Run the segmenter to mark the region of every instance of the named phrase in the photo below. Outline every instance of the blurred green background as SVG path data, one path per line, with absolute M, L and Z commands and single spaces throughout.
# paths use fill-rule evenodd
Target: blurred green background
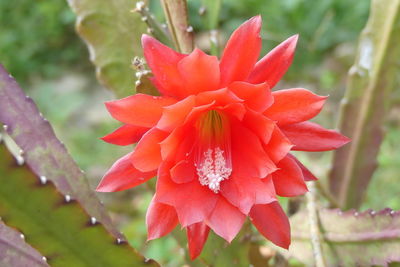
M 58 136 L 66 145 L 72 155 L 81 167 L 87 173 L 93 188 L 110 165 L 119 157 L 131 149 L 109 145 L 98 139 L 119 126 L 107 113 L 102 103 L 115 97 L 95 80 L 94 68 L 90 62 L 86 46 L 76 34 L 74 28 L 75 16 L 68 6 L 66 0 L 16 0 L 14 1 L 0 1 L 0 60 L 38 105 L 42 112 L 53 125 Z M 302 0 L 224 0 L 221 10 L 219 27 L 221 38 L 225 41 L 233 30 L 245 20 L 260 13 L 263 18 L 263 54 L 282 41 L 294 34 L 299 33 L 300 37 L 294 63 L 285 77 L 278 87 L 305 87 L 317 93 L 330 96 L 326 107 L 316 120 L 324 126 L 334 128 L 339 102 L 345 90 L 347 72 L 353 61 L 358 36 L 368 17 L 370 0 L 324 0 L 318 1 Z M 116 221 L 135 246 L 141 248 L 146 254 L 172 266 L 181 263 L 173 255 L 183 251 L 176 251 L 175 239 L 170 238 L 154 241 L 149 244 L 145 243 L 145 231 L 144 214 L 151 196 L 144 190 L 145 186 L 139 188 L 111 195 L 102 194 Z M 400 144 L 398 140 L 400 133 L 399 113 L 400 109 L 399 92 L 392 99 L 396 102 L 387 122 L 387 133 L 379 157 L 380 167 L 375 174 L 366 197 L 364 208 L 381 209 L 385 206 L 400 210 L 399 187 L 391 185 L 397 184 L 400 171 Z M 308 156 L 300 155 L 313 171 L 323 177 L 329 166 L 330 153 L 320 154 L 316 153 Z M 207 30 L 201 19 L 199 12 L 201 1 L 189 0 L 190 21 L 199 37 L 198 43 L 201 47 L 203 33 Z M 162 19 L 162 12 L 158 1 L 150 0 L 150 6 L 157 18 Z

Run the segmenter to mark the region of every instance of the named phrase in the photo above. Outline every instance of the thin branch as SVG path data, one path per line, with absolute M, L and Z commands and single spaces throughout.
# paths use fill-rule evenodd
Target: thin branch
M 308 220 L 309 222 L 310 236 L 315 264 L 316 267 L 325 267 L 326 265 L 322 253 L 321 244 L 319 239 L 320 235 L 318 224 L 318 219 L 316 201 L 315 196 L 316 194 L 315 183 L 313 182 L 308 183 L 309 191 L 306 195 L 307 200 Z
M 319 180 L 315 182 L 315 184 L 320 193 L 327 199 L 329 203 L 331 208 L 340 208 L 340 205 L 337 199 L 328 191 L 327 190 L 322 184 Z

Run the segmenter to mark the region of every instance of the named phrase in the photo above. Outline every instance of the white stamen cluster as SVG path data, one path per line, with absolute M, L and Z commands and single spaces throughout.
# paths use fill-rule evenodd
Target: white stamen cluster
M 225 152 L 218 147 L 214 149 L 208 149 L 204 154 L 204 161 L 199 164 L 198 168 L 196 168 L 200 183 L 204 186 L 208 186 L 214 193 L 218 193 L 220 189 L 220 184 L 222 180 L 228 179 L 231 174 L 232 169 L 226 166 L 226 161 L 223 153 Z

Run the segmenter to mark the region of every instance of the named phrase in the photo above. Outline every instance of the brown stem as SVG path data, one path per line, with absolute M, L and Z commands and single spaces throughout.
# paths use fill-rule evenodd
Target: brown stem
M 187 4 L 185 0 L 161 0 L 161 2 L 171 35 L 177 50 L 183 53 L 190 53 L 193 49 L 193 28 L 188 25 L 188 21 Z

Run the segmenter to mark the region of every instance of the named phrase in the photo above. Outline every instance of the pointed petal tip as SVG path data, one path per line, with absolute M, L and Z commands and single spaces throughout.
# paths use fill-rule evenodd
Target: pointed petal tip
M 300 35 L 298 34 L 296 34 L 292 36 L 288 39 L 292 42 L 297 43 Z
M 154 38 L 147 34 L 142 34 L 141 39 L 142 46 L 143 46 L 148 42 L 154 40 Z
M 351 142 L 352 140 L 352 139 L 344 135 L 342 135 L 343 137 L 343 144 L 339 147 L 341 147 Z
M 100 184 L 96 187 L 95 191 L 98 192 L 104 193 L 111 192 L 111 191 L 106 189 L 102 184 Z
M 261 23 L 262 21 L 262 19 L 261 14 L 257 14 L 259 15 L 256 15 L 249 19 L 249 20 L 253 21 L 257 23 Z
M 112 100 L 104 102 L 104 104 L 108 112 L 111 114 L 113 109 L 115 106 L 115 101 L 118 101 L 116 100 Z
M 155 236 L 150 236 L 148 235 L 145 242 L 147 243 L 153 240 L 159 238 Z
M 251 18 L 246 22 L 244 23 L 249 23 L 253 24 L 253 27 L 255 27 L 257 32 L 259 33 L 261 30 L 262 23 L 262 19 L 261 15 L 257 15 Z
M 297 45 L 299 37 L 299 34 L 296 34 L 294 35 L 290 37 L 286 40 L 287 41 L 282 42 L 287 44 L 289 49 L 293 51 L 294 51 Z
M 291 246 L 291 242 L 289 239 L 289 242 L 277 245 L 284 249 L 289 250 L 290 244 Z
M 202 251 L 198 252 L 195 252 L 189 251 L 189 255 L 191 260 L 193 261 L 194 260 L 198 257 L 200 256 L 201 252 Z

